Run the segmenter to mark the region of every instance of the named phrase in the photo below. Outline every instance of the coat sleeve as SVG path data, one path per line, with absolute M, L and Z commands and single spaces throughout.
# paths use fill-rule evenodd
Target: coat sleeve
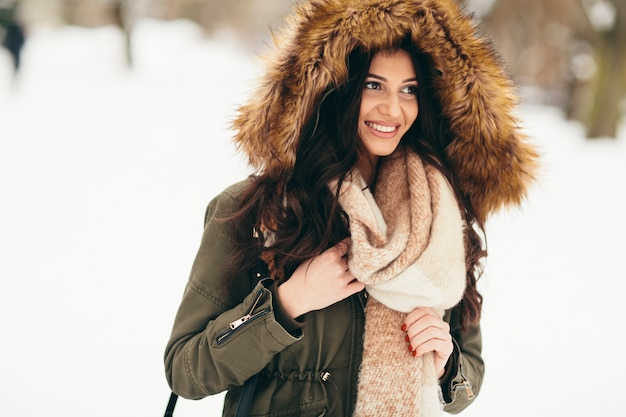
M 454 345 L 454 351 L 446 367 L 446 371 L 440 380 L 444 402 L 445 402 L 444 411 L 454 414 L 461 412 L 470 405 L 478 394 L 482 384 L 484 373 L 484 363 L 481 355 L 482 349 L 482 340 L 480 322 L 470 326 L 467 332 L 462 332 L 460 320 L 457 311 L 453 309 L 448 311 L 444 318 L 449 322 Z
M 172 332 L 165 351 L 165 365 L 166 377 L 173 392 L 185 398 L 197 399 L 241 385 L 250 377 L 264 368 L 274 355 L 300 339 L 298 332 L 289 333 L 275 317 L 273 281 L 268 279 L 262 280 L 241 300 L 232 300 L 223 288 L 224 263 L 233 247 L 232 230 L 222 218 L 236 207 L 236 201 L 227 191 L 213 200 L 208 206 L 203 237 L 173 325 Z

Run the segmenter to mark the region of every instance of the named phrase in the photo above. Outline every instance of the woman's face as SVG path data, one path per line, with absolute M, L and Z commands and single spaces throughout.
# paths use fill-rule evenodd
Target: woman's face
M 358 131 L 365 157 L 375 166 L 378 157 L 390 155 L 397 147 L 401 139 L 415 121 L 418 114 L 417 89 L 418 84 L 414 67 L 409 53 L 403 50 L 379 52 L 373 57 L 365 83 L 360 110 Z

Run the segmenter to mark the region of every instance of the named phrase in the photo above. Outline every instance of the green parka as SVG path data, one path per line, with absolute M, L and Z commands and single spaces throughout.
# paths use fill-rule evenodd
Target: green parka
M 480 34 L 469 15 L 460 9 L 456 0 L 310 0 L 299 2 L 284 31 L 278 34 L 260 83 L 234 120 L 234 143 L 248 158 L 251 166 L 266 175 L 278 178 L 288 176 L 294 166 L 301 130 L 315 115 L 327 92 L 346 82 L 348 57 L 355 48 L 372 51 L 388 48 L 407 38 L 428 57 L 435 70 L 432 78 L 433 95 L 449 128 L 451 141 L 445 148 L 446 163 L 465 205 L 471 208 L 481 226 L 490 214 L 503 206 L 520 203 L 534 177 L 537 153 L 520 132 L 515 114 L 517 99 L 513 86 L 489 41 Z M 223 289 L 224 263 L 232 251 L 234 235 L 231 224 L 219 220 L 237 209 L 245 181 L 228 189 L 208 204 L 204 233 L 165 353 L 166 376 L 173 391 L 183 397 L 197 399 L 227 390 L 224 415 L 232 417 L 242 384 L 253 375 L 260 374 L 251 408 L 251 416 L 351 416 L 355 404 L 367 294 L 362 292 L 324 309 L 305 314 L 301 321 L 290 320 L 275 297 L 276 286 L 260 272 L 257 282 L 251 289 L 248 277 L 241 277 L 235 292 Z M 481 333 L 478 324 L 461 334 L 459 316 L 446 312 L 456 348 L 440 381 L 447 412 L 458 412 L 467 407 L 480 388 L 484 370 L 481 355 Z
M 284 314 L 275 296 L 274 280 L 260 276 L 257 284 L 251 289 L 249 277 L 242 277 L 238 287 L 246 294 L 243 299 L 223 291 L 224 262 L 232 248 L 233 228 L 223 219 L 237 209 L 240 196 L 248 180 L 230 187 L 210 202 L 206 213 L 204 234 L 174 324 L 172 334 L 166 349 L 165 362 L 167 379 L 173 391 L 186 398 L 198 399 L 227 390 L 223 416 L 233 416 L 241 387 L 248 378 L 259 373 L 250 416 L 351 416 L 355 404 L 357 380 L 362 351 L 362 342 L 367 295 L 364 291 L 322 310 L 306 313 L 299 322 Z M 466 333 L 461 333 L 459 318 L 449 310 L 444 317 L 450 324 L 455 347 L 441 382 L 446 411 L 456 413 L 467 407 L 481 388 L 484 369 L 481 353 L 481 335 L 479 325 L 474 326 Z

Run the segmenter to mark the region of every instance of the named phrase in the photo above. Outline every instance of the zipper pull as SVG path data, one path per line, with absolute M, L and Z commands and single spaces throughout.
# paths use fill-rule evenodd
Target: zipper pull
M 465 388 L 467 400 L 472 400 L 476 397 L 475 396 L 473 389 L 470 383 L 467 379 L 463 371 L 463 367 L 462 364 L 459 364 L 459 370 L 462 380 L 462 382 L 457 386 L 462 386 Z
M 249 313 L 234 321 L 229 324 L 230 330 L 234 330 L 250 319 L 254 310 L 257 306 L 262 296 L 263 292 L 261 289 L 257 294 L 255 298 L 254 302 L 252 306 L 249 310 Z
M 250 319 L 251 315 L 252 314 L 246 314 L 240 318 L 230 323 L 229 326 L 231 330 L 234 330 Z
M 471 386 L 468 381 L 464 381 L 462 384 L 465 388 L 466 392 L 466 396 L 468 400 L 473 400 L 475 396 L 475 395 Z

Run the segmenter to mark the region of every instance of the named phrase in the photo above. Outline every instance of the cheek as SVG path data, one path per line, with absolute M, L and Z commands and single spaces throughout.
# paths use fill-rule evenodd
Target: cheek
M 407 121 L 409 125 L 412 125 L 416 119 L 419 113 L 419 107 L 417 103 L 417 101 L 410 106 L 408 110 L 407 115 L 408 120 Z
M 361 141 L 364 136 L 364 130 L 363 123 L 359 122 L 357 130 L 358 136 Z
M 362 100 L 358 119 L 358 123 L 357 130 L 360 136 L 364 131 L 365 127 L 364 122 L 367 118 L 367 115 L 371 112 L 372 108 L 371 105 L 368 104 L 366 100 Z
M 408 131 L 414 124 L 417 118 L 418 113 L 417 109 L 414 108 L 409 111 L 404 112 L 404 119 L 405 131 Z
M 359 113 L 359 121 L 362 121 L 371 110 L 375 107 L 375 103 L 373 103 L 366 97 L 368 96 L 364 94 L 361 100 L 360 108 Z

